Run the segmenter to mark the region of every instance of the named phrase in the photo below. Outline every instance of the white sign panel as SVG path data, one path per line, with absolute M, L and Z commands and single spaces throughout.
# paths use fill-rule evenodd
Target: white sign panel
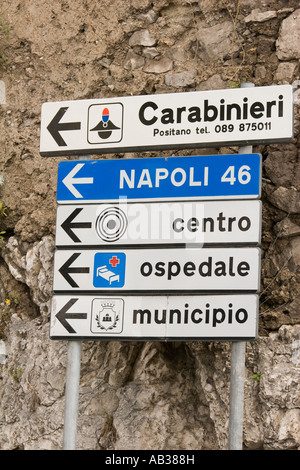
M 40 152 L 42 156 L 54 156 L 68 154 L 95 154 L 155 149 L 192 148 L 230 144 L 290 141 L 293 137 L 293 102 L 292 85 L 279 85 L 278 86 L 260 87 L 152 95 L 44 103 L 42 107 L 40 138 Z
M 53 292 L 61 292 L 126 291 L 130 292 L 153 291 L 169 292 L 192 291 L 200 292 L 211 291 L 259 291 L 260 277 L 260 248 L 172 248 L 163 250 L 151 249 L 132 249 L 126 250 L 57 250 L 55 254 Z
M 205 202 L 141 203 L 102 204 L 94 205 L 60 205 L 57 210 L 56 231 L 56 247 L 71 246 L 137 245 L 178 244 L 221 244 L 225 243 L 246 244 L 259 244 L 261 237 L 261 201 L 209 201 Z
M 110 296 L 106 294 L 97 296 L 55 295 L 52 300 L 50 335 L 52 339 L 77 338 L 116 340 L 186 340 L 190 339 L 215 340 L 225 339 L 229 340 L 246 339 L 253 339 L 257 338 L 258 312 L 258 296 L 249 294 L 239 295 L 193 296 Z

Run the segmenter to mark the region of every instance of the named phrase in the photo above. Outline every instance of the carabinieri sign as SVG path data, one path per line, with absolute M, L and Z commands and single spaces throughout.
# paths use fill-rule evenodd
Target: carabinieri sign
M 192 148 L 231 144 L 250 144 L 272 142 L 287 142 L 293 138 L 293 94 L 291 85 L 279 85 L 275 86 L 166 94 L 57 102 L 47 102 L 42 105 L 40 142 L 40 155 L 48 157 L 55 156 L 112 153 L 116 152 Z

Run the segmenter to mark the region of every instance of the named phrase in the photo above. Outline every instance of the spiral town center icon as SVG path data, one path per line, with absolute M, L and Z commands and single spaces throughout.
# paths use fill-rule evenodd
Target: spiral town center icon
M 103 210 L 99 215 L 96 222 L 96 229 L 97 233 L 102 240 L 108 242 L 113 242 L 119 239 L 125 232 L 127 228 L 128 222 L 127 218 L 124 212 L 120 208 L 116 207 L 110 207 Z

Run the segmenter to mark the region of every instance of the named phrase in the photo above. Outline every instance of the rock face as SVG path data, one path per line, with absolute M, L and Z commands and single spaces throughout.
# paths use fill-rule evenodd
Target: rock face
M 1 14 L 0 39 L 0 121 L 0 200 L 6 208 L 6 216 L 0 211 L 0 232 L 6 231 L 0 254 L 0 449 L 62 449 L 67 342 L 49 340 L 49 316 L 51 295 L 55 228 L 57 163 L 63 158 L 42 158 L 39 154 L 39 131 L 42 102 L 51 101 L 228 88 L 246 80 L 260 86 L 290 83 L 294 88 L 295 107 L 294 120 L 295 136 L 293 142 L 256 146 L 253 150 L 263 154 L 263 183 L 262 272 L 260 302 L 259 339 L 246 346 L 245 408 L 243 445 L 245 449 L 300 449 L 300 212 L 299 107 L 300 103 L 299 50 L 300 13 L 298 0 L 270 0 L 257 8 L 257 2 L 159 0 L 153 3 L 147 0 L 84 2 L 78 0 L 26 2 L 10 0 Z M 82 345 L 81 372 L 77 449 L 140 449 L 167 450 L 228 449 L 230 361 L 231 344 L 227 342 L 100 342 L 85 341 Z M 159 156 L 197 154 L 199 150 L 188 149 L 176 152 L 160 152 Z M 132 158 L 133 154 L 104 155 L 100 158 Z M 213 152 L 235 153 L 237 148 L 213 148 Z M 155 152 L 148 152 L 145 156 L 158 156 Z
M 277 43 L 277 55 L 280 60 L 292 60 L 300 58 L 300 8 L 291 14 L 284 20 L 282 22 Z

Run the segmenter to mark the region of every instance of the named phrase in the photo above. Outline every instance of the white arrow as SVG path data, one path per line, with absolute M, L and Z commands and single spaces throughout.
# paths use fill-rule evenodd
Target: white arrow
M 76 198 L 84 198 L 74 186 L 76 184 L 93 184 L 94 179 L 93 177 L 89 177 L 75 178 L 74 177 L 80 170 L 84 165 L 84 163 L 80 163 L 82 164 L 77 164 L 70 172 L 62 181 L 62 182 Z

